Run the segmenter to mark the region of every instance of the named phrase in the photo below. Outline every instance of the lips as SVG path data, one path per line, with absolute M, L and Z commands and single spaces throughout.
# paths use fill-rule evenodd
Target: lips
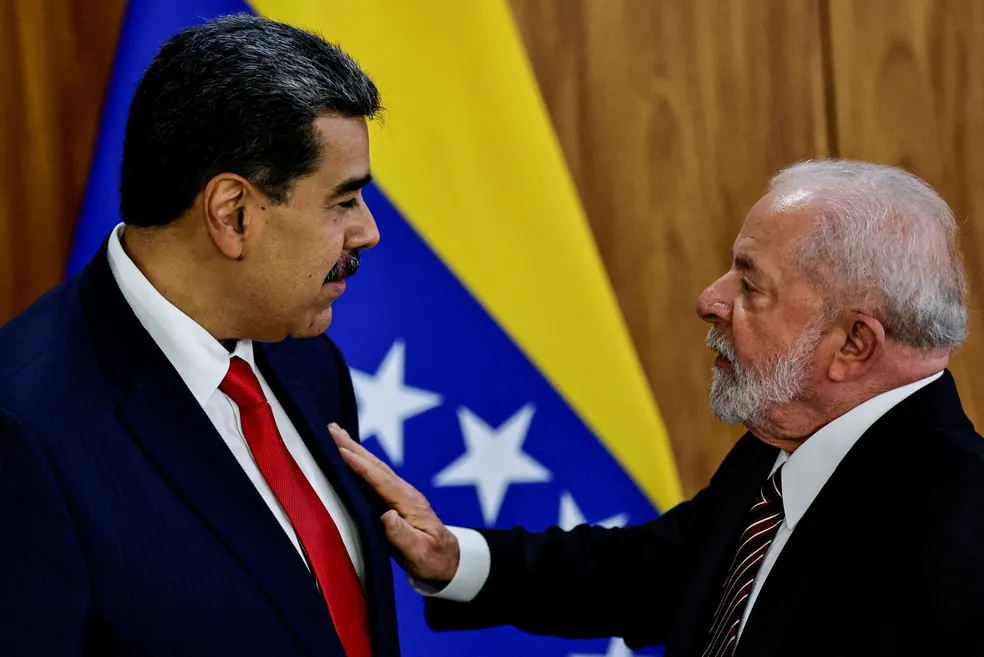
M 338 282 L 355 274 L 360 265 L 361 257 L 359 251 L 347 251 L 342 253 L 338 261 L 332 268 L 326 277 L 324 283 Z

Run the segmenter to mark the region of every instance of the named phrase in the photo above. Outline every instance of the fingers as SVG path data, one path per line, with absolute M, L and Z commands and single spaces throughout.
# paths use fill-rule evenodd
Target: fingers
M 328 427 L 341 451 L 347 450 L 350 454 L 354 454 L 363 461 L 363 467 L 358 472 L 365 478 L 367 473 L 381 484 L 390 483 L 394 487 L 401 490 L 410 498 L 416 498 L 416 503 L 422 503 L 427 507 L 426 499 L 412 486 L 396 474 L 391 467 L 349 436 L 347 432 L 335 423 L 330 423 Z M 373 485 L 381 496 L 388 500 L 389 498 Z
M 404 520 L 396 510 L 388 510 L 381 518 L 387 538 L 391 544 L 395 547 L 406 557 L 413 552 L 417 541 L 419 541 L 421 532 Z
M 380 468 L 388 472 L 395 477 L 397 476 L 387 464 L 378 458 L 364 447 L 349 436 L 348 432 L 335 423 L 328 424 L 329 431 L 335 440 L 338 447 L 347 449 Z
M 372 467 L 366 459 L 345 447 L 340 447 L 339 451 L 343 459 L 350 469 L 361 477 L 375 489 L 377 485 L 372 481 L 374 476 Z
M 443 525 L 424 496 L 411 485 L 396 474 L 390 467 L 352 439 L 343 429 L 334 423 L 329 426 L 343 459 L 351 470 L 363 479 L 390 508 L 381 518 L 388 540 L 399 555 L 401 562 L 410 571 L 426 579 L 445 577 L 449 582 L 457 567 L 457 542 Z
M 393 473 L 389 468 L 384 468 L 378 459 L 368 459 L 363 454 L 352 451 L 345 447 L 341 447 L 340 452 L 347 465 L 357 474 L 364 479 L 383 500 L 402 514 L 409 515 L 419 511 L 426 503 L 423 497 L 416 489 Z
M 362 454 L 352 451 L 346 447 L 340 447 L 339 451 L 348 466 L 361 477 L 379 494 L 389 502 L 395 502 L 399 492 L 392 490 L 394 488 L 392 480 L 388 473 L 381 469 Z
M 333 422 L 327 425 L 327 426 L 338 447 L 343 447 L 351 449 L 362 446 L 351 438 L 347 431 L 343 429 L 336 423 Z

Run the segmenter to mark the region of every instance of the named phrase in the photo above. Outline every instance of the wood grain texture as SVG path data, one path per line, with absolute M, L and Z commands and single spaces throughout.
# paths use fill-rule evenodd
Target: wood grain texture
M 68 0 L 61 2 L 30 0 L 0 0 L 0 206 L 0 322 L 6 321 L 63 278 L 72 232 L 84 189 L 103 98 L 109 77 L 125 0 Z
M 905 167 L 932 184 L 952 207 L 960 225 L 961 243 L 971 291 L 969 340 L 953 360 L 952 369 L 966 410 L 979 428 L 984 419 L 984 379 L 980 375 L 984 354 L 984 175 L 984 2 L 940 0 L 830 0 L 832 75 L 840 156 L 876 161 Z
M 732 243 L 749 208 L 761 195 L 770 175 L 794 161 L 828 153 L 817 2 L 810 0 L 767 2 L 754 0 L 511 0 L 512 7 L 606 266 L 669 431 L 686 495 L 704 486 L 741 431 L 715 420 L 707 403 L 712 355 L 704 344 L 707 327 L 695 313 L 696 300 L 703 288 L 728 268 Z
M 968 412 L 984 421 L 984 383 L 973 375 L 984 362 L 984 224 L 984 177 L 984 0 L 509 0 L 612 281 L 671 436 L 686 494 L 704 485 L 740 432 L 714 420 L 706 401 L 711 355 L 703 344 L 706 328 L 693 311 L 698 293 L 728 266 L 730 247 L 744 217 L 772 173 L 795 160 L 831 153 L 907 166 L 936 186 L 957 212 L 972 291 L 971 338 L 953 365 Z M 0 324 L 62 278 L 93 146 L 125 0 L 0 0 Z M 822 34 L 829 34 L 829 47 L 822 53 Z

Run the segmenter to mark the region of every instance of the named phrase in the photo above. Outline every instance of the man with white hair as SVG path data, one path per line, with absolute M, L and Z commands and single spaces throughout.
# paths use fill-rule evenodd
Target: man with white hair
M 532 633 L 574 637 L 622 637 L 631 649 L 665 644 L 667 657 L 792 656 L 984 655 L 984 444 L 963 411 L 947 362 L 967 334 L 966 284 L 956 242 L 956 225 L 949 207 L 927 184 L 901 169 L 861 162 L 825 160 L 800 163 L 778 173 L 748 215 L 733 248 L 733 266 L 699 296 L 698 312 L 711 326 L 706 341 L 717 352 L 709 401 L 719 419 L 748 427 L 704 490 L 650 523 L 626 528 L 578 527 L 570 531 L 472 530 L 445 527 L 422 496 L 336 426 L 331 429 L 348 463 L 390 503 L 383 524 L 413 583 L 426 596 L 427 621 L 437 630 L 471 629 L 510 624 Z

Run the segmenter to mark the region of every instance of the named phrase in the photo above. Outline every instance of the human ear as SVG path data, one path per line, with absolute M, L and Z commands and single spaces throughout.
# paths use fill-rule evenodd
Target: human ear
M 886 339 L 884 326 L 878 319 L 862 313 L 852 312 L 840 323 L 841 342 L 828 369 L 828 375 L 832 380 L 840 382 L 856 379 L 863 374 L 873 365 L 881 351 Z

